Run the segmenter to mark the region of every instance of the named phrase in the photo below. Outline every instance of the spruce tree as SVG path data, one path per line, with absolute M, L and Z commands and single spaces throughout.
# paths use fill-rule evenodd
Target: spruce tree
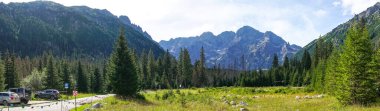
M 317 40 L 317 42 L 315 46 L 315 48 L 313 60 L 314 67 L 316 67 L 318 64 L 322 54 L 323 54 L 323 50 L 322 52 L 323 48 L 322 44 L 323 46 L 323 41 L 322 37 L 319 37 Z
M 184 87 L 189 87 L 191 84 L 192 70 L 193 72 L 192 68 L 191 59 L 189 53 L 187 49 L 184 49 L 183 51 L 182 70 L 183 75 Z
M 288 69 L 290 64 L 289 63 L 289 59 L 286 55 L 283 63 L 283 67 L 286 69 Z
M 135 64 L 133 63 L 134 61 L 131 56 L 132 56 L 129 51 L 125 36 L 124 29 L 121 29 L 121 32 L 114 46 L 114 49 L 110 58 L 109 63 L 110 68 L 109 68 L 108 72 L 111 76 L 111 80 L 110 80 L 113 92 L 118 95 L 121 96 L 131 96 L 136 94 L 138 90 L 138 78 Z
M 198 87 L 202 86 L 201 85 L 199 72 L 200 72 L 198 67 L 201 67 L 199 66 L 200 64 L 199 60 L 198 60 L 194 63 L 194 67 L 192 73 L 193 71 L 192 76 L 192 85 Z
M 81 62 L 79 61 L 77 65 L 77 87 L 76 87 L 79 92 L 86 92 L 90 91 L 87 89 L 89 88 L 87 76 L 85 74 L 83 70 Z
M 302 61 L 301 60 L 303 67 L 301 68 L 308 70 L 311 68 L 311 63 L 312 65 L 311 61 L 312 63 L 311 58 L 309 53 L 306 49 L 303 54 Z
M 148 79 L 147 81 L 148 76 L 147 67 L 147 60 L 148 62 L 147 53 L 146 55 L 145 51 L 143 51 L 140 57 L 140 60 L 138 65 L 140 70 L 139 79 L 140 86 L 142 89 L 146 89 L 149 85 L 148 84 Z
M 71 81 L 70 77 L 71 79 L 68 67 L 68 64 L 65 62 L 64 62 L 62 67 L 64 68 L 62 68 L 63 72 L 62 70 L 63 75 L 62 79 L 63 83 L 69 83 L 70 85 Z
M 183 50 L 181 47 L 180 52 L 178 57 L 177 70 L 176 68 L 178 79 L 178 83 L 177 84 L 182 86 L 184 83 L 184 76 L 182 71 L 184 63 L 183 65 Z
M 373 60 L 371 64 L 372 68 L 373 68 L 372 73 L 376 73 L 374 74 L 378 76 L 375 77 L 377 81 L 376 84 L 378 90 L 377 90 L 378 92 L 376 93 L 380 94 L 380 49 L 377 49 L 376 53 L 373 55 Z
M 326 64 L 326 77 L 325 82 L 326 84 L 324 90 L 331 95 L 337 95 L 337 90 L 336 90 L 338 87 L 342 75 L 340 71 L 339 65 L 340 53 L 338 50 L 339 49 L 334 49 L 334 50 L 328 58 Z
M 47 68 L 46 84 L 46 86 L 45 84 L 46 88 L 53 89 L 58 89 L 60 87 L 59 84 L 60 82 L 58 81 L 60 81 L 57 73 L 53 62 L 53 58 L 51 54 L 48 59 Z
M 341 69 L 340 69 L 343 80 L 342 81 L 342 86 L 338 87 L 339 92 L 338 95 L 338 100 L 345 104 L 362 104 L 366 105 L 367 104 L 375 101 L 376 97 L 376 86 L 375 82 L 376 82 L 375 74 L 371 72 L 371 68 L 370 63 L 372 59 L 372 49 L 371 44 L 367 30 L 362 21 L 361 23 L 356 23 L 348 30 L 346 39 L 344 43 L 343 50 L 339 63 L 341 65 Z
M 283 75 L 284 85 L 288 85 L 290 81 L 290 72 L 289 74 L 290 70 L 290 66 L 289 59 L 286 55 L 282 66 L 282 71 Z
M 147 70 L 147 81 L 146 81 L 149 88 L 154 88 L 156 85 L 154 81 L 155 81 L 156 75 L 156 67 L 155 60 L 152 50 L 150 50 L 148 54 Z
M 272 64 L 272 68 L 275 68 L 279 66 L 279 62 L 277 54 L 274 54 Z
M 6 55 L 4 62 L 5 60 L 5 66 L 4 64 L 5 70 L 5 74 L 4 72 L 5 79 L 6 89 L 12 88 L 14 87 L 18 87 L 19 84 L 18 75 L 16 72 L 15 60 L 15 56 L 14 54 L 10 54 L 8 51 L 5 53 L 5 57 Z
M 200 58 L 198 67 L 198 71 L 200 86 L 202 87 L 207 85 L 208 83 L 208 79 L 206 75 L 205 68 L 206 64 L 205 66 L 205 58 L 204 49 L 202 46 L 200 53 Z
M 4 67 L 3 62 L 0 58 L 0 91 L 3 91 L 5 89 L 5 85 L 4 82 L 5 84 L 4 71 Z
M 94 82 L 93 83 L 95 84 L 92 84 L 93 88 L 93 92 L 98 93 L 104 92 L 103 91 L 103 78 L 101 74 L 100 73 L 99 69 L 97 68 L 96 67 L 93 74 L 94 78 Z

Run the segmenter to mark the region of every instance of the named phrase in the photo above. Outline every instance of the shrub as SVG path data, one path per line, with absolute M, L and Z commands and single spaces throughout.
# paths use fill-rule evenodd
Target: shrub
M 287 93 L 286 89 L 282 88 L 278 89 L 276 89 L 274 93 L 281 93 L 286 94 Z
M 169 97 L 174 96 L 175 96 L 172 90 L 170 90 L 166 92 L 162 95 L 162 100 L 167 100 Z
M 187 104 L 185 97 L 184 98 L 185 94 L 181 93 L 180 96 L 179 102 L 181 105 L 181 107 L 186 107 L 186 102 Z

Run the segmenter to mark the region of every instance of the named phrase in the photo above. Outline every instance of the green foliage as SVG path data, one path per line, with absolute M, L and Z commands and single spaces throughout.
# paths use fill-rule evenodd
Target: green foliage
M 318 65 L 314 68 L 312 72 L 312 77 L 313 75 L 311 82 L 312 80 L 311 87 L 312 87 L 319 92 L 324 92 L 325 86 L 325 82 L 326 66 L 326 62 L 324 60 L 320 60 Z
M 124 29 L 121 29 L 121 32 L 118 39 L 115 44 L 114 49 L 114 50 L 109 61 L 109 67 L 110 67 L 108 71 L 111 77 L 111 81 L 110 79 L 112 89 L 115 94 L 122 96 L 131 96 L 136 94 L 138 90 L 138 78 L 136 68 L 134 61 L 131 56 L 132 56 L 127 46 L 127 42 L 125 40 Z
M 104 86 L 103 82 L 104 83 L 103 77 L 100 73 L 98 68 L 95 68 L 93 75 L 94 75 L 94 81 L 92 85 L 93 87 L 93 92 L 96 93 L 102 93 L 104 92 L 103 88 Z
M 272 63 L 272 67 L 275 68 L 279 66 L 279 62 L 277 54 L 274 54 L 273 60 Z
M 208 79 L 206 73 L 205 64 L 205 60 L 204 49 L 203 46 L 200 50 L 200 56 L 199 60 L 195 63 L 193 73 L 193 82 L 192 82 L 195 86 L 199 87 L 203 87 L 208 85 Z
M 7 51 L 5 54 L 4 61 L 5 63 L 4 68 L 5 66 L 4 70 L 5 69 L 4 71 L 5 81 L 6 86 L 5 87 L 6 89 L 16 87 L 20 86 L 19 85 L 19 77 L 17 72 L 16 69 L 15 58 L 16 60 L 15 54 L 11 54 Z
M 171 90 L 164 92 L 164 94 L 162 96 L 162 100 L 166 100 L 170 97 L 175 97 L 175 96 L 172 90 Z
M 53 58 L 51 54 L 48 59 L 47 69 L 46 74 L 46 85 L 45 83 L 46 88 L 51 89 L 59 89 L 60 85 L 58 84 L 60 80 L 59 79 L 58 75 L 56 71 L 56 68 L 53 62 Z
M 377 80 L 376 85 L 377 85 L 377 89 L 380 89 L 380 75 L 379 77 L 380 73 L 380 50 L 379 48 L 373 56 L 373 60 L 371 64 L 371 65 L 373 68 L 372 73 L 374 73 L 378 75 L 376 79 Z M 377 90 L 377 93 L 380 93 L 380 90 Z
M 31 90 L 43 90 L 45 88 L 45 84 L 44 81 L 46 81 L 46 68 L 45 68 L 41 71 L 40 71 L 37 69 L 33 69 L 32 73 L 22 80 L 21 83 L 22 86 L 27 88 L 31 88 Z
M 89 90 L 89 86 L 88 81 L 89 81 L 86 74 L 85 73 L 82 67 L 82 63 L 79 61 L 77 65 L 77 80 L 76 84 L 77 86 L 77 90 L 80 92 L 88 92 Z
M 360 24 L 361 23 L 356 23 L 351 27 L 347 33 L 347 36 L 343 48 L 343 52 L 342 52 L 338 61 L 338 78 L 336 79 L 337 83 L 337 89 L 336 93 L 337 99 L 341 102 L 345 104 L 362 104 L 366 105 L 370 103 L 374 102 L 377 96 L 376 92 L 376 88 L 377 88 L 375 83 L 377 74 L 370 71 L 374 70 L 370 64 L 372 60 L 372 47 L 369 39 L 368 32 L 364 25 Z
M 289 89 L 285 87 L 262 87 L 258 88 L 244 87 L 220 87 L 216 88 L 207 88 L 185 89 L 181 89 L 181 94 L 174 94 L 176 97 L 172 96 L 165 100 L 155 98 L 155 95 L 161 95 L 169 90 L 159 90 L 140 93 L 147 99 L 141 100 L 132 98 L 127 100 L 114 97 L 108 97 L 100 101 L 95 101 L 102 103 L 103 107 L 95 110 L 99 111 L 118 110 L 134 111 L 137 110 L 152 111 L 150 110 L 164 111 L 213 111 L 217 110 L 230 111 L 236 111 L 243 107 L 250 111 L 272 111 L 283 110 L 290 111 L 294 110 L 307 111 L 311 110 L 316 111 L 320 110 L 327 111 L 341 110 L 344 111 L 377 111 L 380 106 L 375 105 L 368 107 L 358 105 L 350 106 L 343 106 L 332 96 L 324 94 L 323 98 L 302 99 L 302 97 L 308 96 L 310 97 L 320 95 L 313 92 L 304 92 L 305 88 L 295 88 L 290 87 Z M 231 92 L 244 89 L 251 90 L 251 89 L 269 91 L 264 93 L 253 93 L 247 92 L 248 93 Z M 285 94 L 281 93 L 274 93 L 275 90 L 291 91 Z M 241 106 L 239 102 L 244 102 L 248 104 L 247 106 Z M 229 104 L 232 101 L 237 102 L 236 106 Z M 296 96 L 300 96 L 301 99 L 295 99 Z M 201 93 L 197 93 L 197 90 L 202 90 Z M 89 106 L 80 106 L 83 107 L 91 107 Z
M 0 58 L 0 91 L 4 90 L 5 88 L 5 83 L 4 85 L 5 80 L 4 73 L 4 67 L 3 62 Z
M 303 57 L 302 58 L 302 62 L 303 68 L 307 70 L 311 68 L 311 63 L 312 65 L 311 61 L 312 63 L 310 55 L 308 51 L 304 51 Z
M 191 67 L 192 69 L 191 59 L 189 53 L 187 49 L 184 49 L 183 52 L 183 58 L 181 58 L 182 60 L 182 65 L 181 69 L 183 71 L 181 71 L 182 73 L 183 87 L 189 87 L 191 83 L 191 78 L 192 72 Z
M 5 12 L 0 15 L 0 29 L 3 31 L 0 34 L 0 51 L 13 50 L 21 56 L 35 57 L 48 50 L 59 56 L 68 56 L 80 54 L 95 57 L 102 57 L 107 56 L 111 53 L 113 42 L 117 39 L 118 29 L 121 25 L 125 27 L 129 47 L 136 49 L 140 55 L 142 50 L 147 50 L 151 49 L 156 56 L 164 53 L 164 50 L 160 48 L 159 44 L 155 43 L 146 32 L 142 31 L 140 27 L 130 23 L 124 22 L 126 18 L 118 17 L 107 11 L 88 8 L 89 7 L 68 7 L 55 3 L 44 1 L 37 1 L 39 2 L 3 4 L 1 6 L 0 12 Z M 41 9 L 40 6 L 46 7 Z M 40 15 L 44 12 L 44 16 Z
M 337 95 L 336 89 L 337 89 L 339 84 L 340 84 L 338 80 L 341 79 L 340 70 L 337 69 L 341 68 L 338 66 L 338 59 L 339 61 L 340 55 L 337 49 L 335 49 L 327 60 L 326 67 L 326 77 L 325 81 L 326 85 L 325 86 L 325 90 L 326 90 L 328 94 L 333 95 Z

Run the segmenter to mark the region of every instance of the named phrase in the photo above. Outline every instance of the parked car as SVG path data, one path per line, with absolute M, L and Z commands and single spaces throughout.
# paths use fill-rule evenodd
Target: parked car
M 45 89 L 47 90 L 39 91 L 35 94 L 35 98 L 42 98 L 54 100 L 58 100 L 60 96 L 59 91 L 55 89 Z
M 25 104 L 26 104 L 30 101 L 28 100 L 31 100 L 31 90 L 27 88 L 11 88 L 7 91 L 12 92 L 13 92 L 17 93 L 20 98 L 21 102 Z
M 0 99 L 1 103 L 5 106 L 8 106 L 10 104 L 16 104 L 21 103 L 21 100 L 17 93 L 11 92 L 0 92 Z

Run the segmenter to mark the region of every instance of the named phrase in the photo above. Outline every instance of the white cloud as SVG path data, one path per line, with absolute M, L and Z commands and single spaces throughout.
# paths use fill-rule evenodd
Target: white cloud
M 376 2 L 380 2 L 380 0 L 338 0 L 338 2 L 336 1 L 332 4 L 340 5 L 344 10 L 343 14 L 347 15 L 348 14 L 355 15 L 353 14 L 358 14 L 363 11 L 367 9 L 368 7 L 373 6 Z
M 327 15 L 327 11 L 323 10 L 324 9 L 320 9 L 316 11 L 315 10 L 314 15 L 317 17 L 323 17 Z
M 334 1 L 333 4 L 335 7 L 341 5 L 341 2 L 339 1 Z

